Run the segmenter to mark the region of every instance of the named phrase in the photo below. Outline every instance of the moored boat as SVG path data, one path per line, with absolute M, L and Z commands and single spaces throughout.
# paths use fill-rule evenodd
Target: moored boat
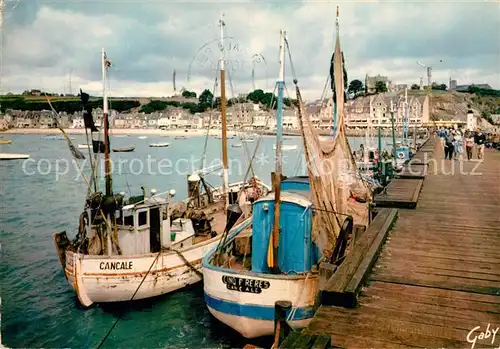
M 114 152 L 133 152 L 135 149 L 136 148 L 132 146 L 130 147 L 114 148 L 111 150 Z
M 143 195 L 125 198 L 124 194 L 113 194 L 111 174 L 108 127 L 108 109 L 106 85 L 106 72 L 110 64 L 103 49 L 102 58 L 103 84 L 103 117 L 104 139 L 103 152 L 100 144 L 92 149 L 97 153 L 104 153 L 105 165 L 105 193 L 96 188 L 98 181 L 94 179 L 94 188 L 87 197 L 77 233 L 74 239 L 70 240 L 66 232 L 54 233 L 54 243 L 66 277 L 82 305 L 89 306 L 95 303 L 129 301 L 157 296 L 174 291 L 201 280 L 201 261 L 205 253 L 219 243 L 226 226 L 226 206 L 241 199 L 239 192 L 256 199 L 266 194 L 269 188 L 257 178 L 234 183 L 227 183 L 227 154 L 223 157 L 224 185 L 214 189 L 208 185 L 203 176 L 214 169 L 204 169 L 194 172 L 188 179 L 189 196 L 186 200 L 173 202 L 174 190 L 159 194 L 152 190 L 149 196 L 143 187 Z M 225 126 L 225 113 L 221 118 Z M 82 104 L 85 95 L 81 92 Z
M 29 154 L 25 154 L 7 153 L 0 153 L 0 160 L 16 160 L 23 159 L 27 159 L 31 156 Z
M 318 292 L 319 262 L 340 263 L 345 253 L 353 223 L 367 226 L 368 204 L 371 198 L 369 190 L 357 176 L 356 166 L 348 145 L 343 118 L 343 81 L 341 52 L 338 37 L 335 52 L 335 80 L 337 101 L 341 103 L 339 109 L 338 136 L 329 142 L 320 142 L 311 117 L 306 114 L 298 86 L 296 88 L 301 129 L 308 169 L 308 176 L 281 179 L 282 114 L 284 82 L 285 33 L 281 32 L 280 46 L 280 75 L 278 83 L 276 162 L 273 185 L 273 192 L 255 201 L 253 205 L 252 216 L 243 223 L 232 228 L 219 247 L 210 251 L 203 259 L 204 289 L 206 304 L 212 315 L 247 338 L 265 336 L 274 334 L 274 307 L 276 301 L 291 301 L 292 309 L 285 314 L 288 324 L 295 329 L 307 326 L 319 305 Z M 235 206 L 233 212 L 239 212 Z
M 170 146 L 170 143 L 166 142 L 162 142 L 158 143 L 152 143 L 148 145 L 151 147 L 166 147 Z
M 12 140 L 8 140 L 0 139 L 0 145 L 2 145 L 11 144 L 12 142 Z

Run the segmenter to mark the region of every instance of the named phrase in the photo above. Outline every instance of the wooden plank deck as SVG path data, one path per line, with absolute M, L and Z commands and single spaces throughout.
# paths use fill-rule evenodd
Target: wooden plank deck
M 428 165 L 426 164 L 417 164 L 419 165 L 406 164 L 400 172 L 396 174 L 396 178 L 405 179 L 424 179 L 427 175 L 428 169 Z
M 399 210 L 399 217 L 365 286 L 358 299 L 360 306 L 353 309 L 331 306 L 321 306 L 312 322 L 304 332 L 312 334 L 323 333 L 331 336 L 333 346 L 352 348 L 500 348 L 500 330 L 494 333 L 500 325 L 500 151 L 486 149 L 484 163 L 443 160 L 441 145 L 436 145 L 436 161 L 431 163 L 416 210 Z
M 374 203 L 376 207 L 405 208 L 415 208 L 418 200 L 423 183 L 423 179 L 394 178 L 383 191 L 375 196 Z

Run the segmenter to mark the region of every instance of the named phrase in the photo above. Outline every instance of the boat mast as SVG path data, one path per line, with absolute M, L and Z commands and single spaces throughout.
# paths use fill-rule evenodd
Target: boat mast
M 106 196 L 112 196 L 112 182 L 111 173 L 110 150 L 109 134 L 108 129 L 109 128 L 108 121 L 108 108 L 107 83 L 107 70 L 110 64 L 107 58 L 104 48 L 102 48 L 102 72 L 103 94 L 103 117 L 104 139 L 104 145 L 105 167 L 105 180 Z
M 334 110 L 333 125 L 332 136 L 335 137 L 337 133 L 337 104 L 335 101 L 334 106 Z M 339 8 L 337 5 L 336 18 L 336 32 L 339 33 Z M 332 82 L 332 86 L 334 86 L 335 82 Z M 331 97 L 335 99 L 335 96 Z M 330 63 L 333 64 L 333 61 Z
M 408 102 L 407 88 L 405 88 L 405 93 L 404 112 L 403 118 L 402 137 L 403 135 L 402 143 L 403 147 L 408 145 L 408 124 L 409 120 L 408 117 L 408 113 L 409 109 Z
M 390 112 L 391 118 L 392 134 L 393 148 L 394 164 L 396 165 L 397 158 L 396 143 L 395 129 L 394 112 L 394 107 L 392 99 L 391 98 L 390 105 Z
M 275 168 L 274 191 L 275 195 L 274 208 L 273 243 L 273 265 L 277 272 L 278 270 L 278 250 L 280 227 L 280 186 L 282 174 L 281 154 L 283 138 L 282 119 L 283 104 L 284 84 L 284 70 L 285 48 L 285 41 L 286 31 L 280 31 L 280 66 L 279 77 L 277 82 L 278 88 L 278 95 L 276 117 L 276 151 Z
M 219 66 L 220 64 L 220 68 L 221 102 L 221 116 L 222 138 L 222 150 L 223 172 L 223 182 L 224 194 L 226 202 L 226 209 L 229 205 L 229 190 L 228 167 L 227 140 L 227 127 L 226 110 L 225 87 L 225 71 L 224 38 L 224 30 L 225 24 L 223 20 L 223 14 L 222 12 L 219 20 L 220 32 L 220 44 L 221 56 Z

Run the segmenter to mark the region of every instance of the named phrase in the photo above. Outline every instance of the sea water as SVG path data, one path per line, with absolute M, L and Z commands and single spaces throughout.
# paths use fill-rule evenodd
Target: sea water
M 67 283 L 53 243 L 53 233 L 65 230 L 70 238 L 74 237 L 89 184 L 82 178 L 82 173 L 88 177 L 90 172 L 89 153 L 82 150 L 88 160 L 74 160 L 64 140 L 43 139 L 41 135 L 12 135 L 13 144 L 0 146 L 0 152 L 26 153 L 32 156 L 27 160 L 0 161 L 0 226 L 2 262 L 0 266 L 1 286 L 1 311 L 2 343 L 8 347 L 53 347 L 96 348 L 118 318 L 120 320 L 105 342 L 102 348 L 219 347 L 241 347 L 248 341 L 212 317 L 204 304 L 202 283 L 157 298 L 129 303 L 94 305 L 86 310 L 80 306 L 74 292 Z M 204 153 L 206 166 L 220 164 L 221 145 L 220 140 L 198 136 L 180 140 L 169 137 L 150 136 L 146 139 L 111 136 L 111 148 L 135 146 L 135 151 L 128 153 L 111 153 L 113 164 L 113 190 L 131 195 L 141 194 L 141 185 L 149 192 L 153 187 L 158 193 L 176 189 L 176 198 L 183 199 L 187 194 L 187 176 L 193 171 L 201 168 Z M 242 180 L 247 172 L 270 184 L 270 174 L 274 167 L 274 137 L 264 137 L 252 143 L 244 143 L 242 148 L 232 148 L 231 144 L 241 142 L 237 139 L 229 140 L 230 181 Z M 283 171 L 286 176 L 306 175 L 306 170 L 299 136 L 284 140 L 284 144 L 298 144 L 298 150 L 283 153 Z M 216 169 L 206 177 L 213 186 L 221 184 L 221 169 Z M 168 148 L 150 148 L 148 143 L 171 142 Z M 350 139 L 352 148 L 357 149 L 364 139 Z M 72 144 L 86 143 L 85 136 L 77 135 Z M 104 181 L 100 180 L 98 184 L 103 191 Z M 249 158 L 254 158 L 250 169 Z M 98 173 L 103 171 L 101 162 Z

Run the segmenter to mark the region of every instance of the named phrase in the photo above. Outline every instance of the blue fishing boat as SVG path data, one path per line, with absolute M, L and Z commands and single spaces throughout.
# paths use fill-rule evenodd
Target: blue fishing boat
M 273 192 L 255 201 L 252 207 L 252 216 L 240 222 L 241 210 L 237 205 L 231 205 L 228 209 L 227 233 L 217 248 L 207 253 L 202 262 L 205 301 L 210 312 L 216 318 L 248 338 L 272 335 L 274 331 L 274 306 L 277 301 L 289 301 L 293 307 L 287 312 L 287 323 L 294 329 L 305 327 L 311 320 L 319 304 L 318 297 L 319 265 L 321 261 L 335 262 L 341 260 L 345 251 L 347 234 L 340 234 L 343 225 L 368 213 L 367 204 L 370 197 L 366 187 L 356 190 L 361 185 L 356 174 L 357 169 L 348 146 L 343 117 L 343 87 L 342 66 L 339 41 L 336 48 L 336 75 L 335 82 L 338 87 L 337 100 L 342 99 L 342 103 L 339 107 L 338 133 L 331 142 L 326 142 L 325 146 L 333 145 L 334 158 L 343 161 L 347 160 L 347 167 L 338 167 L 336 163 L 326 170 L 334 172 L 318 172 L 313 168 L 323 159 L 311 157 L 313 153 L 322 151 L 324 142 L 320 142 L 311 118 L 305 114 L 305 108 L 298 87 L 296 88 L 304 147 L 308 168 L 308 176 L 283 178 L 281 168 L 281 154 L 283 138 L 282 115 L 284 83 L 284 69 L 285 49 L 288 45 L 286 33 L 282 31 L 280 41 L 280 72 L 277 84 L 278 94 L 277 112 L 276 167 L 274 174 Z M 361 219 L 356 224 L 363 224 Z

